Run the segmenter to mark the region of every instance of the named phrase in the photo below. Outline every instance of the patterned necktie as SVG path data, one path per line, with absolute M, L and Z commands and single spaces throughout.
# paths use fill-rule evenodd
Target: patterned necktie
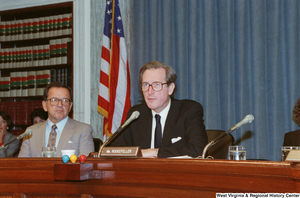
M 162 145 L 162 130 L 160 120 L 161 116 L 158 114 L 155 115 L 156 121 L 155 136 L 155 148 L 160 148 Z
M 52 129 L 50 133 L 47 147 L 55 147 L 56 145 L 56 140 L 57 132 L 55 131 L 57 127 L 58 126 L 54 125 L 53 124 Z

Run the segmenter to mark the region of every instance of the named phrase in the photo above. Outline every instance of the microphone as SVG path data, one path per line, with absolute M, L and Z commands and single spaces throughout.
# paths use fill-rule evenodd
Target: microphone
M 32 134 L 32 130 L 31 129 L 27 129 L 26 131 L 12 140 L 4 144 L 0 147 L 0 150 L 6 147 L 14 142 L 23 138 L 26 136 L 28 136 Z
M 134 111 L 131 115 L 123 124 L 122 126 L 121 124 L 121 128 L 120 126 L 117 131 L 119 131 L 119 132 L 123 130 L 123 128 L 124 128 L 134 120 L 138 118 L 140 114 L 138 111 Z
M 239 128 L 244 125 L 250 123 L 254 120 L 254 116 L 250 114 L 246 116 L 245 117 L 245 118 L 241 121 L 235 125 L 231 128 L 230 127 L 230 131 L 225 132 L 228 134 Z
M 205 155 L 209 147 L 213 145 L 219 141 L 221 139 L 227 135 L 231 133 L 242 126 L 246 124 L 250 123 L 254 120 L 254 116 L 250 114 L 246 116 L 245 117 L 245 118 L 241 121 L 232 127 L 224 133 L 220 134 L 217 138 L 213 139 L 211 142 L 206 145 L 203 151 L 202 155 L 202 159 L 205 159 Z
M 102 149 L 112 141 L 122 130 L 134 120 L 138 118 L 140 114 L 139 111 L 134 111 L 128 119 L 118 128 L 116 132 L 111 135 L 101 146 L 98 152 L 98 158 L 100 158 L 101 153 Z

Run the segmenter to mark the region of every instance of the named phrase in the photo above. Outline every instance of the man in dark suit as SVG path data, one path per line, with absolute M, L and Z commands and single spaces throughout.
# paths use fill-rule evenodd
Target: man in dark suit
M 133 111 L 139 111 L 140 115 L 138 119 L 132 122 L 116 139 L 112 141 L 112 146 L 141 146 L 143 157 L 155 158 L 156 157 L 170 157 L 187 155 L 193 157 L 201 156 L 204 148 L 207 143 L 207 138 L 203 118 L 203 108 L 201 104 L 191 100 L 177 100 L 170 97 L 175 89 L 176 73 L 173 68 L 157 61 L 153 61 L 146 64 L 141 68 L 139 74 L 140 88 L 143 94 L 144 98 L 146 104 L 137 105 L 131 108 L 128 113 L 128 118 Z

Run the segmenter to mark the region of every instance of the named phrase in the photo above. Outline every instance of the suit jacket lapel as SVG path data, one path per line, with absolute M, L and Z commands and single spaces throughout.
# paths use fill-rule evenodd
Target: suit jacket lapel
M 4 140 L 4 144 L 11 140 L 12 139 L 14 138 L 11 138 L 12 136 L 12 134 L 8 132 L 5 134 Z M 8 148 L 8 147 L 9 146 L 5 147 L 5 150 L 9 149 Z
M 177 119 L 178 121 L 179 113 L 179 105 L 180 105 L 179 101 L 175 100 L 176 99 L 171 98 L 171 104 L 166 121 L 163 134 L 162 146 L 164 147 L 168 146 L 172 137 L 173 132 L 176 125 Z
M 68 142 L 71 138 L 71 137 L 75 131 L 75 126 L 72 119 L 70 118 L 68 118 L 68 120 L 63 130 L 60 138 L 58 143 L 57 150 L 64 150 L 67 146 Z
M 35 137 L 35 141 L 37 146 L 37 150 L 39 153 L 41 157 L 42 155 L 42 147 L 45 147 L 45 134 L 47 123 L 47 121 L 44 121 L 38 128 L 35 133 L 34 131 L 33 133 L 34 133 L 33 137 Z
M 139 133 L 141 145 L 142 148 L 149 148 L 151 147 L 151 143 L 152 127 L 152 114 L 150 109 L 146 106 L 146 108 L 145 110 L 141 112 L 141 116 L 142 114 L 144 118 L 141 118 L 142 121 L 140 125 L 141 129 L 137 130 L 140 131 L 144 131 L 146 132 Z

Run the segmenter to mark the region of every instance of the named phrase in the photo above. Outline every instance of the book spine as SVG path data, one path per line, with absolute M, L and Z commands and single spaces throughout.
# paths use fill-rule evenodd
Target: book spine
M 26 53 L 26 47 L 21 47 L 20 50 L 20 60 L 19 67 L 26 67 L 25 59 Z
M 4 77 L 0 77 L 0 97 L 4 97 L 4 90 L 3 89 L 4 86 L 3 86 L 3 83 L 4 83 Z M 1 106 L 0 106 L 1 107 Z M 1 108 L 0 108 L 1 109 Z
M 54 32 L 54 16 L 50 16 L 49 19 L 49 37 L 53 37 L 54 35 L 53 30 Z
M 16 101 L 9 101 L 8 104 L 9 102 L 7 112 L 7 114 L 8 112 L 11 118 L 11 120 L 15 125 L 16 121 Z
M 5 22 L 1 21 L 3 22 L 0 22 L 0 41 L 5 41 Z
M 44 20 L 45 18 L 44 23 L 44 37 L 49 37 L 50 29 L 50 17 L 45 17 Z
M 8 68 L 12 68 L 12 61 L 13 57 L 12 48 L 8 48 Z
M 43 48 L 43 55 L 44 53 L 43 60 L 43 65 L 45 66 L 50 64 L 50 45 L 48 44 L 46 45 L 44 45 Z
M 50 65 L 56 65 L 56 40 L 54 39 L 52 40 L 50 40 Z
M 38 48 L 38 66 L 43 66 L 44 56 L 44 49 L 43 45 L 39 45 Z
M 44 83 L 43 88 L 45 89 L 48 84 L 50 84 L 51 76 L 51 70 L 43 70 L 43 76 L 44 74 L 43 80 L 44 78 Z
M 34 46 L 32 47 L 32 51 L 33 57 L 32 55 L 33 61 L 32 62 L 32 66 L 38 66 L 38 46 Z
M 35 96 L 36 94 L 36 72 L 34 71 L 29 71 L 28 74 L 28 96 Z
M 16 68 L 17 66 L 17 51 L 18 49 L 17 48 L 13 48 L 12 51 L 12 68 Z
M 65 35 L 69 34 L 69 26 L 70 16 L 68 12 L 67 14 L 63 14 L 62 25 L 62 34 Z
M 60 39 L 62 40 L 61 49 L 61 64 L 67 64 L 67 46 L 68 38 L 62 38 L 64 39 Z
M 23 34 L 22 38 L 25 40 L 28 39 L 29 29 L 28 23 L 28 19 L 23 19 Z
M 29 72 L 25 71 L 23 72 L 22 73 L 22 94 L 20 95 L 24 96 L 28 96 L 28 75 L 27 77 L 28 73 Z
M 58 17 L 59 16 L 55 15 L 53 17 L 53 36 L 58 36 Z
M 21 121 L 23 114 L 21 111 L 22 109 L 21 104 L 22 106 L 21 102 L 23 101 L 16 101 L 16 112 L 18 112 L 16 115 L 16 120 L 15 124 L 17 125 L 21 125 Z
M 3 49 L 4 51 L 4 68 L 9 68 L 9 62 L 8 64 L 9 60 L 9 51 L 8 50 L 10 49 L 5 48 L 7 49 Z
M 43 76 L 44 78 L 43 74 L 43 71 L 41 70 L 37 71 L 36 72 L 36 95 L 40 96 L 43 95 Z
M 10 77 L 2 77 L 4 78 L 3 87 L 4 93 L 3 97 L 10 97 Z
M 4 49 L 0 49 L 0 67 L 1 69 L 5 68 L 4 65 Z
M 33 19 L 28 19 L 28 39 L 33 39 Z
M 63 15 L 57 15 L 57 36 L 58 36 L 62 35 L 63 29 Z
M 5 24 L 5 41 L 10 41 L 11 39 L 11 22 L 10 21 L 6 21 Z
M 30 114 L 28 114 L 28 109 L 27 111 L 28 104 L 27 106 L 28 102 L 29 101 L 20 101 L 21 103 L 21 107 L 20 111 L 21 117 L 20 121 L 21 119 L 21 124 L 24 125 L 30 124 L 30 121 L 28 124 L 28 117 L 30 117 Z
M 56 64 L 62 64 L 62 39 L 56 39 Z
M 16 96 L 18 97 L 22 96 L 22 72 L 15 72 L 17 73 L 16 76 Z
M 56 69 L 51 69 L 51 82 L 53 82 L 57 81 L 56 76 Z
M 70 20 L 69 21 L 69 34 L 72 34 L 73 20 L 72 13 L 70 13 L 69 16 Z
M 24 38 L 22 37 L 23 31 L 23 20 L 17 20 L 17 27 L 16 40 L 21 40 Z
M 27 119 L 27 123 L 30 124 L 34 124 L 32 123 L 31 122 L 30 115 L 33 110 L 34 110 L 33 106 L 33 102 L 35 101 L 27 101 L 27 116 L 28 114 Z
M 32 64 L 32 46 L 28 46 L 27 48 L 26 46 L 26 64 L 25 62 L 26 67 L 30 67 Z
M 10 96 L 12 97 L 16 97 L 16 78 L 17 72 L 11 72 L 10 75 Z
M 61 82 L 62 84 L 61 75 L 61 69 L 56 69 L 56 81 Z
M 16 21 L 11 21 L 11 41 L 14 41 L 16 37 L 15 38 L 16 32 Z
M 45 36 L 45 17 L 40 17 L 39 20 L 39 38 L 44 38 Z

